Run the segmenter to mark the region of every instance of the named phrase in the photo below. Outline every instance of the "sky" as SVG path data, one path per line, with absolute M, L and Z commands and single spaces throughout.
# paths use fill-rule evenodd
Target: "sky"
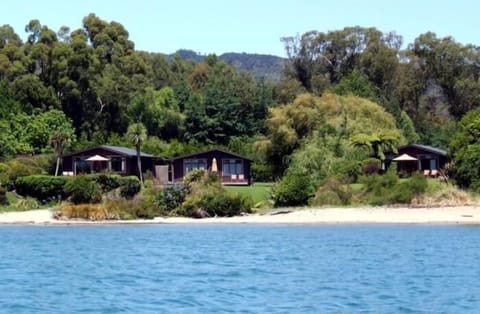
M 94 13 L 103 20 L 120 22 L 129 32 L 130 38 L 135 44 L 136 49 L 152 52 L 172 53 L 180 49 L 189 49 L 202 54 L 233 52 L 242 52 L 287 56 L 280 38 L 299 35 L 312 30 L 323 32 L 342 29 L 347 26 L 375 27 L 384 32 L 394 31 L 404 37 L 404 48 L 421 34 L 431 30 L 439 37 L 452 36 L 456 41 L 465 44 L 480 45 L 480 0 L 405 0 L 401 1 L 385 0 L 200 0 L 60 0 L 46 0 L 38 1 L 16 0 L 3 3 L 0 12 L 0 25 L 10 24 L 25 41 L 27 36 L 24 30 L 25 25 L 32 19 L 38 19 L 41 23 L 56 31 L 63 25 L 69 26 L 72 30 L 82 27 L 82 18 L 90 13 Z

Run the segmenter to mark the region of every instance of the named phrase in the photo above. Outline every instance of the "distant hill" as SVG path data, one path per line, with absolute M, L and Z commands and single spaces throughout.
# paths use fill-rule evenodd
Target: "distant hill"
M 225 53 L 219 56 L 218 57 L 225 62 L 234 66 L 239 70 L 248 72 L 258 78 L 264 77 L 270 80 L 278 80 L 282 77 L 284 64 L 287 59 L 276 56 L 260 54 L 240 53 L 232 53 Z M 191 50 L 181 49 L 175 53 L 168 56 L 172 58 L 175 54 L 179 54 L 184 60 L 192 60 L 196 62 L 200 62 L 206 57 Z

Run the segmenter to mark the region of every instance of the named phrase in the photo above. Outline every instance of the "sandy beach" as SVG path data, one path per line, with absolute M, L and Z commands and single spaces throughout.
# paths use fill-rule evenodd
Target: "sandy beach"
M 480 224 L 480 206 L 458 206 L 456 207 L 438 207 L 420 208 L 398 207 L 367 207 L 345 208 L 321 208 L 285 209 L 263 215 L 255 214 L 244 216 L 197 219 L 177 217 L 159 217 L 152 220 L 100 221 L 70 220 L 60 220 L 54 219 L 50 210 L 35 210 L 31 211 L 0 213 L 0 224 L 58 224 L 62 225 L 69 224 L 184 224 L 241 224 L 245 223 L 258 224 L 314 224 L 363 223 L 367 224 L 378 223 L 439 224 Z

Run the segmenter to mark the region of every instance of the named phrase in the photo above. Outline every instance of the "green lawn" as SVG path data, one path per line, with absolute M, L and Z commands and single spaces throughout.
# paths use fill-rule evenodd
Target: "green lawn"
M 226 189 L 230 192 L 236 193 L 240 195 L 246 196 L 250 196 L 253 200 L 255 206 L 264 206 L 268 205 L 268 201 L 270 194 L 270 190 L 274 183 L 263 183 L 259 182 L 249 186 L 226 186 Z

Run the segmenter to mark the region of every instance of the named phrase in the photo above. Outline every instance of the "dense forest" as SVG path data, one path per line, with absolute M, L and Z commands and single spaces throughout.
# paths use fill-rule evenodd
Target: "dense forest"
M 29 37 L 24 43 L 11 26 L 0 26 L 0 157 L 6 158 L 17 155 L 52 152 L 58 139 L 68 140 L 70 150 L 106 143 L 131 146 L 125 136 L 129 125 L 142 122 L 149 137 L 142 143 L 142 150 L 161 156 L 168 157 L 212 146 L 221 146 L 254 158 L 257 177 L 264 179 L 279 178 L 289 171 L 307 171 L 316 182 L 322 182 L 333 171 L 348 171 L 350 163 L 372 157 L 382 159 L 382 152 L 404 143 L 423 143 L 447 149 L 458 122 L 471 110 L 480 108 L 480 47 L 458 43 L 451 37 L 439 38 L 432 32 L 419 35 L 412 44 L 404 45 L 401 36 L 394 33 L 384 33 L 374 28 L 351 27 L 329 32 L 310 31 L 299 36 L 282 38 L 288 56 L 287 60 L 244 54 L 226 54 L 221 58 L 214 55 L 189 57 L 178 53 L 173 56 L 136 50 L 127 30 L 118 22 L 108 22 L 92 14 L 83 18 L 83 28 L 72 30 L 65 26 L 56 31 L 33 19 L 24 27 Z M 283 68 L 281 77 L 259 74 L 258 69 L 278 69 L 280 63 Z

